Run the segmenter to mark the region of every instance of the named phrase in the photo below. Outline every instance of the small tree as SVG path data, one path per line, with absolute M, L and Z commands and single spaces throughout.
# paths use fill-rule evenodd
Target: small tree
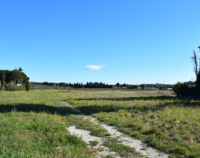
M 120 83 L 116 83 L 116 86 L 119 87 L 120 85 Z
M 54 82 L 53 87 L 56 88 L 56 84 Z
M 1 81 L 2 90 L 6 89 L 5 88 L 5 76 L 4 72 L 2 72 Z
M 26 91 L 29 91 L 30 89 L 30 84 L 28 79 L 26 82 Z

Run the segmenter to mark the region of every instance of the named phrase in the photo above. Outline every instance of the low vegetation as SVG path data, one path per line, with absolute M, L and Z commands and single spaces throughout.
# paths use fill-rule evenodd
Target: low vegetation
M 53 157 L 57 158 L 70 157 L 84 158 L 93 157 L 93 152 L 87 147 L 86 143 L 79 138 L 70 134 L 69 133 L 66 128 L 72 123 L 66 119 L 66 115 L 68 115 L 72 113 L 69 108 L 62 104 L 61 99 L 58 94 L 51 92 L 45 92 L 1 92 L 0 97 L 0 118 L 1 122 L 0 127 L 0 157 L 10 157 L 14 158 L 23 157 L 43 157 L 48 158 Z
M 136 150 L 128 146 L 126 146 L 122 144 L 120 144 L 120 141 L 118 139 L 109 137 L 107 138 L 106 138 L 103 144 L 103 145 L 107 147 L 112 151 L 116 152 L 117 153 L 122 157 L 128 157 L 126 158 L 130 157 L 139 158 L 144 157 L 140 155 L 142 154 L 139 154 L 135 151 Z
M 14 111 L 9 113 L 4 114 L 0 114 L 1 123 L 0 126 L 0 156 L 3 157 L 46 157 L 44 158 L 51 157 L 91 157 L 91 152 L 87 148 L 86 143 L 81 140 L 81 138 L 77 138 L 76 136 L 70 135 L 66 129 L 66 126 L 59 122 L 64 118 L 56 115 L 49 115 L 45 113 L 41 113 L 37 114 L 32 112 L 28 113 L 16 112 Z
M 162 96 L 160 92 L 152 92 L 151 96 L 150 92 L 141 92 L 140 94 L 133 92 L 115 92 L 115 94 L 107 92 L 92 93 L 88 92 L 86 93 L 88 94 L 78 95 L 80 97 L 70 96 L 74 98 L 67 101 L 72 104 L 87 114 L 95 116 L 99 120 L 103 122 L 112 126 L 116 126 L 119 130 L 131 136 L 142 140 L 152 146 L 160 150 L 171 154 L 172 157 L 200 157 L 200 150 L 199 152 L 200 144 L 199 134 L 200 124 L 200 120 L 199 116 L 200 112 L 199 101 L 197 100 L 179 100 L 174 96 L 168 92 Z M 90 96 L 93 95 L 94 97 Z
M 105 140 L 104 145 L 108 147 L 113 151 L 117 151 L 119 155 L 126 157 L 133 155 L 137 157 L 137 153 L 132 149 L 117 143 L 112 143 L 117 141 L 110 138 L 108 132 L 100 126 L 88 118 L 88 116 L 82 116 L 74 112 L 64 101 L 78 108 L 87 115 L 91 115 L 95 117 L 100 121 L 112 126 L 116 126 L 118 130 L 132 137 L 137 138 L 150 145 L 164 152 L 169 153 L 171 157 L 177 158 L 181 157 L 196 158 L 200 157 L 200 140 L 199 136 L 200 124 L 200 120 L 199 116 L 200 112 L 199 99 L 187 100 L 180 100 L 170 91 L 81 91 L 40 91 L 20 92 L 0 92 L 0 117 L 1 121 L 0 134 L 0 157 L 30 157 L 39 155 L 45 157 L 93 157 L 93 152 L 81 139 L 69 134 L 66 128 L 73 125 L 77 126 L 77 128 L 89 130 L 92 135 L 103 137 Z M 95 146 L 96 142 L 91 142 L 90 145 Z

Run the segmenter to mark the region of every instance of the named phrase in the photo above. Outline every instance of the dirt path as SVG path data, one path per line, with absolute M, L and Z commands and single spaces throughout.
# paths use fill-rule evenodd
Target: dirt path
M 168 158 L 169 156 L 167 154 L 159 152 L 159 151 L 150 147 L 149 147 L 141 141 L 136 139 L 134 139 L 120 132 L 116 129 L 113 127 L 103 124 L 99 123 L 94 117 L 88 116 L 87 116 L 91 121 L 102 126 L 104 128 L 109 132 L 111 136 L 109 137 L 117 138 L 120 142 L 122 144 L 130 147 L 133 148 L 145 158 L 147 157 L 152 158 Z M 68 129 L 71 134 L 75 134 L 81 137 L 85 142 L 89 144 L 89 141 L 97 141 L 99 142 L 96 148 L 101 147 L 105 149 L 104 152 L 97 152 L 97 157 L 100 158 L 109 157 L 107 156 L 112 155 L 117 158 L 119 158 L 121 157 L 114 152 L 110 152 L 110 150 L 102 145 L 103 141 L 103 139 L 99 137 L 97 137 L 91 136 L 90 132 L 85 130 L 80 129 L 76 129 L 75 125 L 71 127 L 68 128 Z M 85 115 L 79 109 L 75 108 L 66 102 L 64 102 L 67 106 L 73 109 L 73 110 L 81 115 Z
M 163 153 L 161 153 L 157 150 L 147 146 L 146 144 L 142 143 L 142 141 L 134 139 L 120 132 L 116 129 L 113 127 L 103 124 L 102 125 L 111 135 L 111 136 L 115 138 L 119 138 L 119 141 L 121 141 L 121 143 L 127 146 L 134 148 L 136 151 L 137 152 L 141 154 L 146 157 L 153 158 L 168 158 L 168 155 Z
M 77 129 L 76 126 L 72 126 L 68 128 L 68 130 L 70 133 L 82 138 L 89 146 L 91 148 L 96 152 L 95 155 L 95 157 L 100 158 L 105 158 L 110 157 L 121 158 L 117 153 L 113 152 L 110 151 L 108 147 L 103 146 L 103 139 L 100 137 L 92 136 L 90 131 L 85 130 L 81 129 Z M 93 146 L 90 145 L 90 142 L 97 142 L 97 145 Z

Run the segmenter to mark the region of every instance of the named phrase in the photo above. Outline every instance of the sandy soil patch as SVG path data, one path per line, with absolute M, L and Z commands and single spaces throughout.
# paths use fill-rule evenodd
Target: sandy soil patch
M 103 141 L 101 137 L 92 136 L 90 131 L 85 130 L 81 129 L 78 129 L 74 126 L 72 126 L 68 128 L 68 131 L 72 134 L 82 138 L 89 146 L 91 148 L 95 150 L 96 152 L 95 157 L 100 158 L 105 158 L 109 156 L 112 156 L 117 158 L 121 158 L 117 153 L 113 152 L 110 151 L 109 148 L 106 147 L 102 145 L 103 143 Z M 90 142 L 92 141 L 96 141 L 99 143 L 95 146 L 94 147 L 90 146 Z

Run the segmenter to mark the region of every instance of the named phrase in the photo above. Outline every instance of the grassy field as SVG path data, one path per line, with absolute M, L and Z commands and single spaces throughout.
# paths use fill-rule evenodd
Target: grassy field
M 42 157 L 46 158 L 63 157 L 75 158 L 73 157 L 84 158 L 93 157 L 92 152 L 87 146 L 85 142 L 75 136 L 69 134 L 66 128 L 72 124 L 66 117 L 68 115 L 74 113 L 62 103 L 62 99 L 57 92 L 47 92 L 49 91 L 41 92 L 37 92 L 1 92 L 0 95 L 0 123 L 0 157 L 4 158 L 9 157 L 17 158 L 22 157 L 26 158 L 29 157 Z
M 135 138 L 137 138 L 160 150 L 170 154 L 171 157 L 177 157 L 200 158 L 200 100 L 179 100 L 169 91 L 73 91 L 41 91 L 19 92 L 0 92 L 0 117 L 1 121 L 0 128 L 0 157 L 89 157 L 93 157 L 93 152 L 80 138 L 70 135 L 66 128 L 72 125 L 75 125 L 80 128 L 92 131 L 93 135 L 104 137 L 108 135 L 105 130 L 84 118 L 85 116 L 78 115 L 62 101 L 65 101 L 78 108 L 88 115 L 92 115 L 102 122 L 117 127 L 117 129 Z M 115 145 L 114 140 L 109 140 L 103 144 L 108 146 L 114 151 L 121 151 L 122 156 L 131 155 L 127 152 L 135 152 L 125 146 Z M 96 142 L 91 142 L 93 146 Z
M 92 115 L 101 121 L 107 124 L 112 126 L 116 126 L 119 130 L 131 136 L 142 140 L 152 146 L 160 150 L 171 154 L 172 157 L 186 157 L 190 158 L 194 157 L 196 158 L 200 157 L 200 106 L 199 108 L 200 103 L 199 100 L 179 100 L 170 92 L 152 92 L 147 92 L 83 92 L 76 92 L 80 95 L 68 94 L 68 102 L 72 104 L 88 115 Z

